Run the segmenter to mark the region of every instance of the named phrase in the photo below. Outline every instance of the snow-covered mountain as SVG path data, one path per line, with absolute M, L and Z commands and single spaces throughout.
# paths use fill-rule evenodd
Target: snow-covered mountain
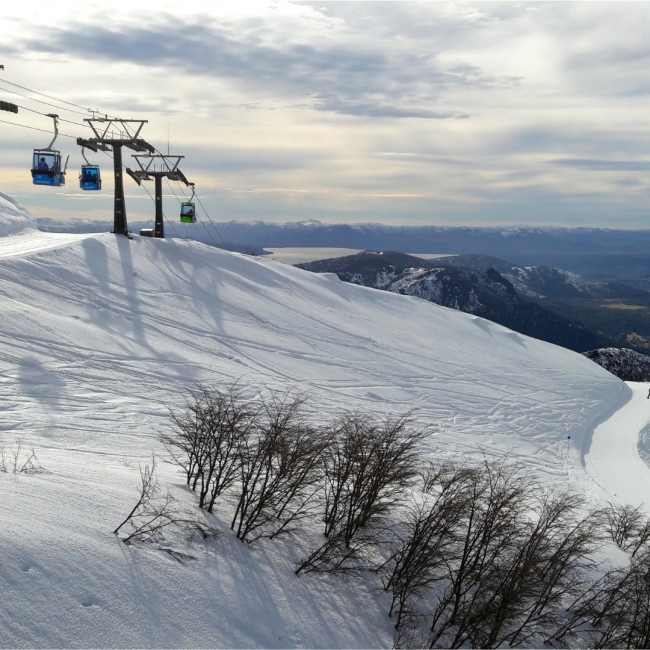
M 452 257 L 435 260 L 426 260 L 401 253 L 362 251 L 355 255 L 300 264 L 297 267 L 320 273 L 336 273 L 343 281 L 406 295 L 412 295 L 448 307 L 483 317 L 527 335 L 581 352 L 605 344 L 608 340 L 590 331 L 580 322 L 556 314 L 546 308 L 521 297 L 511 280 L 516 278 L 493 267 L 481 268 L 465 268 Z M 502 261 L 501 267 L 508 271 L 517 268 Z M 464 258 L 479 256 L 458 256 Z
M 546 481 L 573 486 L 597 502 L 608 496 L 586 472 L 580 459 L 589 451 L 594 428 L 631 398 L 627 385 L 581 355 L 517 333 L 487 320 L 412 297 L 350 285 L 332 274 L 316 274 L 268 260 L 220 250 L 197 242 L 95 234 L 76 235 L 38 232 L 28 228 L 0 240 L 0 441 L 8 455 L 18 437 L 35 450 L 44 471 L 33 475 L 0 473 L 2 524 L 0 528 L 0 645 L 4 647 L 171 647 L 391 647 L 393 622 L 387 618 L 386 594 L 371 584 L 316 575 L 294 576 L 295 551 L 284 541 L 267 541 L 247 547 L 234 538 L 222 520 L 223 533 L 217 540 L 193 544 L 188 552 L 197 559 L 181 564 L 152 545 L 124 546 L 111 532 L 135 503 L 139 465 L 162 451 L 157 437 L 168 423 L 168 409 L 181 407 L 186 389 L 197 381 L 224 383 L 239 378 L 244 385 L 282 387 L 293 385 L 312 393 L 313 417 L 323 419 L 346 408 L 382 415 L 412 410 L 420 422 L 436 425 L 421 447 L 422 457 L 466 459 L 509 454 Z M 160 463 L 160 482 L 189 510 L 196 506 L 174 466 Z M 0 224 L 25 216 L 19 205 L 0 203 Z
M 428 264 L 441 264 L 480 271 L 484 271 L 490 268 L 498 270 L 514 287 L 521 295 L 535 299 L 568 300 L 608 299 L 612 298 L 623 299 L 650 299 L 650 293 L 619 282 L 595 280 L 588 279 L 570 271 L 548 266 L 519 266 L 491 256 L 481 255 L 460 255 L 428 260 Z

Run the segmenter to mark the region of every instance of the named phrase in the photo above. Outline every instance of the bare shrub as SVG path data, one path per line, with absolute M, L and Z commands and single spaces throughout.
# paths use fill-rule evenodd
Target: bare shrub
M 505 643 L 512 647 L 523 645 L 539 634 L 540 630 L 557 628 L 563 621 L 562 604 L 583 591 L 588 573 L 593 566 L 592 554 L 601 538 L 600 531 L 601 523 L 598 514 L 580 515 L 582 504 L 580 499 L 567 494 L 559 494 L 542 500 L 536 508 L 537 521 L 530 522 L 525 525 L 519 548 L 512 546 L 505 558 L 499 558 L 487 584 L 489 596 L 484 600 L 478 625 L 474 621 L 468 636 L 475 647 L 498 647 Z
M 140 480 L 139 497 L 135 505 L 127 516 L 113 532 L 117 536 L 125 525 L 130 532 L 120 539 L 123 543 L 129 544 L 134 540 L 145 542 L 161 541 L 164 537 L 163 533 L 164 529 L 179 522 L 178 514 L 175 508 L 175 501 L 170 494 L 161 495 L 159 485 L 155 474 L 156 466 L 154 457 L 151 464 L 140 468 Z
M 484 608 L 485 598 L 490 590 L 488 586 L 497 561 L 511 545 L 520 542 L 517 523 L 531 506 L 528 485 L 514 466 L 503 463 L 493 463 L 486 461 L 476 479 L 472 482 L 465 512 L 458 530 L 458 543 L 451 561 L 445 566 L 444 587 L 435 600 L 432 617 L 429 645 L 433 647 L 459 647 L 466 644 L 471 645 L 470 638 L 478 620 L 485 617 Z
M 33 473 L 38 473 L 44 471 L 37 457 L 33 448 L 23 449 L 24 441 L 17 437 L 12 446 L 8 447 L 0 443 L 0 473 L 10 473 L 17 474 L 24 473 L 28 474 Z
M 396 646 L 461 647 L 515 647 L 540 641 L 541 629 L 558 629 L 563 623 L 563 606 L 585 589 L 585 575 L 593 565 L 591 556 L 600 537 L 601 519 L 599 514 L 580 515 L 584 507 L 580 499 L 566 493 L 543 495 L 518 466 L 504 461 L 496 462 L 485 460 L 482 466 L 472 468 L 447 466 L 433 469 L 425 482 L 423 503 L 412 509 L 397 548 L 384 568 L 384 586 L 393 594 L 392 610 L 397 612 Z M 426 618 L 429 622 L 428 633 L 423 628 Z
M 380 541 L 378 531 L 367 528 L 359 531 L 352 540 L 346 540 L 344 533 L 340 531 L 332 532 L 322 545 L 314 549 L 298 563 L 294 573 L 298 574 L 302 572 L 357 573 L 376 569 L 376 564 L 367 558 Z
M 203 540 L 216 539 L 222 534 L 222 531 L 211 525 L 190 517 L 181 522 L 181 527 L 185 538 L 187 542 L 191 542 L 198 537 Z
M 650 648 L 650 554 L 645 552 L 631 558 L 627 567 L 609 571 L 580 596 L 569 608 L 572 617 L 547 641 L 551 643 L 565 645 L 587 636 L 592 648 Z
M 633 556 L 650 541 L 650 520 L 643 512 L 640 507 L 633 507 L 629 505 L 610 504 L 603 510 L 607 525 L 607 529 L 613 541 L 623 550 L 631 550 Z
M 178 412 L 171 411 L 172 432 L 161 436 L 161 440 L 172 460 L 183 469 L 188 486 L 199 495 L 199 506 L 212 513 L 216 499 L 239 477 L 241 457 L 239 452 L 244 439 L 251 435 L 258 417 L 258 410 L 243 399 L 242 390 L 234 383 L 224 389 L 198 384 L 195 389 L 189 391 L 190 395 L 185 401 L 185 408 Z
M 471 483 L 475 480 L 476 470 L 448 463 L 437 465 L 429 464 L 424 473 L 420 500 L 407 511 L 405 520 L 397 533 L 398 545 L 380 570 L 385 590 L 392 594 L 389 616 L 396 615 L 395 627 L 399 630 L 404 614 L 417 617 L 418 606 L 430 594 L 430 589 L 443 577 L 445 562 L 455 548 L 460 520 L 466 511 L 468 497 L 471 493 Z
M 303 415 L 302 408 L 306 400 L 304 394 L 293 394 L 291 390 L 284 392 L 271 392 L 262 398 L 262 406 L 254 422 L 251 435 L 241 437 L 237 448 L 239 476 L 233 490 L 236 500 L 236 509 L 230 526 L 240 540 L 250 542 L 264 535 L 271 537 L 288 532 L 302 519 L 311 513 L 320 477 L 320 460 L 327 443 L 319 431 L 308 424 Z
M 428 433 L 428 429 L 418 430 L 412 429 L 410 415 L 397 418 L 388 417 L 381 421 L 369 416 L 354 412 L 345 414 L 329 426 L 328 443 L 323 452 L 324 479 L 323 502 L 323 515 L 325 542 L 299 563 L 296 573 L 303 571 L 327 571 L 354 570 L 359 551 L 375 542 L 375 531 L 385 523 L 388 515 L 402 500 L 406 489 L 412 485 L 420 466 L 416 449 L 417 443 Z

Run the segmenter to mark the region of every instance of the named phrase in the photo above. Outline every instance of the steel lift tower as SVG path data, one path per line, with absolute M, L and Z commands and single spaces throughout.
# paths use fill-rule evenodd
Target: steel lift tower
M 162 178 L 166 177 L 170 180 L 184 182 L 188 187 L 190 183 L 178 167 L 180 161 L 184 156 L 158 154 L 154 155 L 132 155 L 141 169 L 137 170 L 126 169 L 127 173 L 140 185 L 142 181 L 155 180 L 155 224 L 153 234 L 154 238 L 164 238 L 164 228 L 162 202 Z
M 122 166 L 122 147 L 125 146 L 137 152 L 155 152 L 155 148 L 140 137 L 140 133 L 147 120 L 122 119 L 103 117 L 83 118 L 90 126 L 95 136 L 87 140 L 82 138 L 77 139 L 77 145 L 96 151 L 100 149 L 107 151 L 107 147 L 111 147 L 113 154 L 115 184 L 114 213 L 114 226 L 112 232 L 129 236 L 125 205 Z

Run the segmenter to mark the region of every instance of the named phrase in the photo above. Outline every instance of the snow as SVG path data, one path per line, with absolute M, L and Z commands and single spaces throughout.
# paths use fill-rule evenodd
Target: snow
M 16 233 L 28 229 L 36 229 L 36 223 L 21 204 L 11 197 L 1 192 L 0 193 L 0 237 Z
M 650 467 L 640 458 L 638 446 L 639 434 L 650 422 L 650 402 L 647 398 L 650 384 L 637 382 L 628 382 L 632 392 L 628 403 L 595 429 L 592 442 L 585 457 L 587 471 L 593 479 L 605 492 L 610 501 L 642 507 L 650 515 Z
M 26 229 L 18 234 L 10 236 L 0 237 L 0 259 L 12 257 L 22 257 L 29 254 L 51 250 L 58 248 L 65 247 L 73 243 L 78 242 L 88 237 L 88 235 L 53 233 L 42 232 L 30 229 Z
M 139 465 L 162 451 L 156 437 L 166 425 L 169 407 L 180 407 L 184 390 L 195 381 L 221 382 L 237 379 L 254 386 L 297 387 L 310 391 L 315 417 L 327 417 L 342 409 L 357 408 L 380 415 L 414 410 L 419 421 L 437 426 L 421 448 L 423 456 L 474 458 L 483 453 L 519 459 L 544 480 L 580 486 L 596 499 L 606 498 L 591 476 L 612 493 L 617 486 L 606 481 L 609 449 L 600 447 L 601 421 L 638 398 L 627 385 L 581 355 L 516 333 L 488 321 L 415 298 L 347 284 L 330 274 L 314 274 L 270 260 L 229 253 L 193 241 L 122 237 L 110 234 L 56 235 L 31 231 L 27 215 L 23 230 L 0 241 L 0 442 L 8 448 L 17 435 L 33 446 L 45 471 L 35 475 L 0 474 L 3 524 L 0 528 L 0 645 L 16 647 L 391 647 L 392 631 L 384 594 L 370 583 L 292 573 L 297 551 L 281 540 L 244 547 L 226 531 L 217 540 L 193 545 L 185 551 L 198 559 L 182 565 L 153 546 L 124 546 L 110 533 L 134 504 Z M 188 510 L 196 503 L 172 465 L 159 464 L 160 480 Z M 19 208 L 3 198 L 0 223 L 22 216 Z M 623 421 L 631 441 L 643 417 Z M 594 435 L 586 472 L 580 461 Z

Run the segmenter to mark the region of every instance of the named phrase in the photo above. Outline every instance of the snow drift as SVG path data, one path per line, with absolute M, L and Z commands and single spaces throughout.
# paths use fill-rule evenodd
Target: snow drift
M 154 549 L 125 547 L 110 532 L 133 505 L 139 464 L 161 450 L 156 437 L 167 421 L 168 407 L 180 407 L 184 390 L 195 381 L 220 382 L 241 378 L 242 382 L 273 387 L 295 385 L 312 393 L 316 418 L 350 407 L 385 415 L 414 409 L 418 420 L 439 426 L 422 447 L 423 455 L 458 457 L 510 453 L 552 481 L 586 480 L 579 458 L 596 424 L 630 398 L 628 386 L 581 355 L 517 334 L 491 322 L 417 299 L 346 284 L 333 275 L 317 275 L 268 260 L 221 251 L 196 242 L 102 235 L 56 235 L 27 231 L 0 241 L 0 442 L 9 446 L 17 435 L 32 444 L 46 472 L 31 476 L 0 474 L 3 525 L 0 529 L 0 646 L 378 647 L 392 645 L 392 628 L 382 595 L 363 585 L 320 576 L 294 577 L 291 548 L 275 542 L 248 548 L 227 534 L 193 551 L 198 559 L 183 566 Z M 162 466 L 161 479 L 189 509 L 195 503 L 172 466 Z M 20 209 L 5 198 L 2 215 L 20 217 Z

